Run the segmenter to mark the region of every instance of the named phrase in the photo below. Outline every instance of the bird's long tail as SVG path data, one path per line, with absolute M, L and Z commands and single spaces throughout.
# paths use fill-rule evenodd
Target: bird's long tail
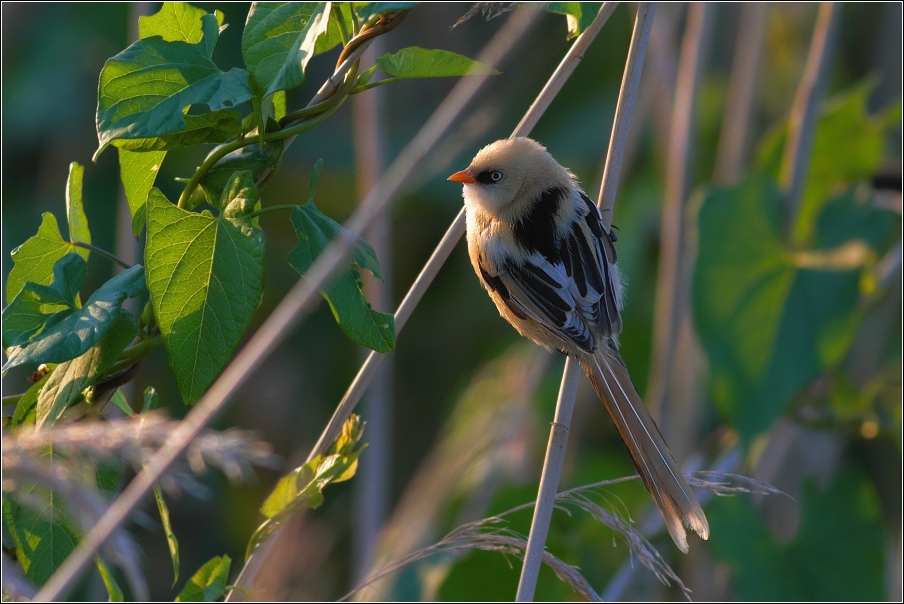
M 704 539 L 708 539 L 709 527 L 703 511 L 632 382 L 625 366 L 614 344 L 599 346 L 595 353 L 585 355 L 579 359 L 593 386 L 613 420 L 633 460 L 646 487 L 653 497 L 664 519 L 669 532 L 679 549 L 687 554 L 688 548 L 685 527 L 693 530 Z

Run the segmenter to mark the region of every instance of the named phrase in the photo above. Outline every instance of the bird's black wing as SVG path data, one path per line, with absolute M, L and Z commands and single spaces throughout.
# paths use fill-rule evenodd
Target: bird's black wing
M 507 305 L 541 324 L 560 338 L 587 352 L 594 351 L 599 343 L 621 331 L 621 325 L 613 283 L 613 270 L 609 258 L 614 264 L 614 249 L 601 224 L 598 209 L 580 192 L 575 189 L 573 201 L 579 220 L 574 221 L 570 230 L 561 236 L 557 236 L 553 253 L 534 252 L 521 261 L 510 260 L 496 278 L 504 287 L 507 295 Z

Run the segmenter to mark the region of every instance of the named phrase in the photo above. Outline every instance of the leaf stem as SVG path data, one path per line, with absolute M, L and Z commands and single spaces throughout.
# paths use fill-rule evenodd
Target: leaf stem
M 395 82 L 400 81 L 401 78 L 397 77 L 389 77 L 383 79 L 376 82 L 372 82 L 365 85 L 356 87 L 352 89 L 349 93 L 350 95 L 354 95 L 379 86 L 386 84 Z
M 113 254 L 103 249 L 87 243 L 79 241 L 71 241 L 71 245 L 92 251 L 102 256 L 126 269 L 132 268 L 133 267 Z
M 300 206 L 297 204 L 283 204 L 285 205 L 280 205 L 264 207 L 249 214 L 244 217 L 249 219 L 253 218 L 265 213 L 273 211 L 282 210 L 291 210 Z
M 270 142 L 292 137 L 318 124 L 335 111 L 342 103 L 347 95 L 340 89 L 339 93 L 318 104 L 285 116 L 282 121 L 287 123 L 301 119 L 306 120 L 299 124 L 274 132 L 264 134 L 262 137 L 245 137 L 220 146 L 212 151 L 188 182 L 180 197 L 177 206 L 183 209 L 187 208 L 189 199 L 205 175 L 222 159 L 227 155 L 244 147 L 262 142 Z
M 143 340 L 131 347 L 124 350 L 120 355 L 117 361 L 107 369 L 106 374 L 113 375 L 131 367 L 144 358 L 153 350 L 163 343 L 162 335 L 157 335 Z

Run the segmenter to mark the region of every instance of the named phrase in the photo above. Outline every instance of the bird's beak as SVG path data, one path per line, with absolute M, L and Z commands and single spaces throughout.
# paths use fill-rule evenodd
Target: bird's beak
M 467 184 L 472 184 L 477 182 L 473 175 L 468 170 L 464 170 L 455 173 L 448 178 L 448 180 L 462 183 Z

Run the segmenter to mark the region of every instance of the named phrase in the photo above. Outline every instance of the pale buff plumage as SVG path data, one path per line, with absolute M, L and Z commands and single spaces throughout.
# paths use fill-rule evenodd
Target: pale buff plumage
M 603 230 L 598 211 L 578 185 L 573 175 L 553 159 L 543 146 L 527 137 L 496 141 L 479 152 L 468 168 L 449 178 L 462 183 L 466 209 L 468 250 L 473 267 L 502 315 L 522 334 L 543 346 L 577 358 L 616 425 L 648 490 L 652 493 L 676 545 L 685 553 L 688 549 L 685 527 L 707 539 L 709 530 L 705 515 L 636 391 L 617 351 L 617 337 L 621 330 L 622 285 L 611 236 Z

